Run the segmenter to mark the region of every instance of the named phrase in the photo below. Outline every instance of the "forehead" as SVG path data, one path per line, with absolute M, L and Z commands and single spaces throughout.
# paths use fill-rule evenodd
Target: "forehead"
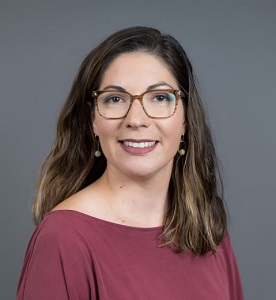
M 132 52 L 130 53 L 124 53 L 115 58 L 110 64 L 107 68 L 102 77 L 100 88 L 101 89 L 109 85 L 118 85 L 123 87 L 127 89 L 142 89 L 147 87 L 158 82 L 165 82 L 177 89 L 177 82 L 171 71 L 164 61 L 159 57 L 155 56 L 155 55 L 143 52 Z

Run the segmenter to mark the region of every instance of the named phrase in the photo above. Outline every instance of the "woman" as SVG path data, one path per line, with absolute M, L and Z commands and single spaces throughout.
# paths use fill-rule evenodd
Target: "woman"
M 38 193 L 34 206 L 34 218 L 38 226 L 29 244 L 18 289 L 17 299 L 233 299 L 243 299 L 238 270 L 227 232 L 226 215 L 220 189 L 215 151 L 194 80 L 192 67 L 183 49 L 173 37 L 161 34 L 158 30 L 144 27 L 133 27 L 117 32 L 109 37 L 90 53 L 83 62 L 58 120 L 56 140 L 43 165 Z

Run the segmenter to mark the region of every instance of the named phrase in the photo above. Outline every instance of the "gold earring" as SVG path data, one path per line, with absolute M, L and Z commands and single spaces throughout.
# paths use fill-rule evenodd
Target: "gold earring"
M 97 135 L 95 135 L 95 137 L 97 141 L 97 149 L 94 154 L 96 157 L 100 157 L 101 155 L 100 147 L 99 138 L 98 140 Z
M 179 155 L 181 156 L 185 155 L 186 152 L 185 147 L 186 149 L 186 144 L 184 140 L 184 135 L 182 135 L 181 138 L 178 151 Z M 181 148 L 181 143 L 183 143 L 183 148 Z

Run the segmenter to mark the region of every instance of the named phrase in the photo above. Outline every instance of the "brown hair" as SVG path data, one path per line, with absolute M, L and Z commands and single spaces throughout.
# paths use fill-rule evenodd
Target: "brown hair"
M 218 170 L 216 156 L 209 128 L 206 122 L 202 105 L 195 83 L 192 66 L 185 52 L 178 42 L 171 35 L 163 35 L 156 29 L 145 27 L 132 27 L 114 33 L 88 54 L 82 64 L 73 84 L 67 100 L 62 109 L 59 116 L 55 141 L 41 168 L 38 193 L 33 207 L 34 219 L 37 224 L 43 219 L 44 215 L 65 199 L 98 179 L 103 173 L 106 167 L 106 159 L 103 155 L 95 160 L 94 155 L 96 147 L 96 141 L 92 130 L 90 114 L 92 110 L 86 102 L 91 101 L 93 106 L 92 91 L 99 88 L 102 75 L 110 64 L 119 54 L 128 52 L 141 51 L 158 56 L 163 60 L 176 78 L 180 90 L 187 91 L 188 95 L 182 99 L 186 109 L 186 116 L 187 130 L 185 135 L 186 155 L 182 156 L 176 154 L 169 188 L 170 201 L 168 211 L 164 220 L 163 245 L 171 245 L 176 252 L 189 251 L 197 255 L 202 255 L 209 251 L 215 251 L 225 235 L 227 225 L 226 214 L 222 198 L 222 186 Z

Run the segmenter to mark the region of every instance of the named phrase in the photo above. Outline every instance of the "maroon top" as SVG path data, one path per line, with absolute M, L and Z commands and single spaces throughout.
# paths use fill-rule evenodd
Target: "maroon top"
M 17 299 L 33 300 L 94 299 L 123 300 L 127 299 L 142 300 L 176 300 L 180 299 L 197 300 L 207 299 L 216 300 L 239 300 L 243 299 L 242 289 L 236 262 L 228 235 L 221 244 L 218 251 L 215 255 L 208 254 L 199 258 L 189 253 L 175 254 L 167 247 L 158 247 L 162 227 L 152 228 L 138 228 L 116 224 L 95 218 L 76 211 L 67 210 L 49 212 L 34 232 L 28 247 L 18 288 Z

